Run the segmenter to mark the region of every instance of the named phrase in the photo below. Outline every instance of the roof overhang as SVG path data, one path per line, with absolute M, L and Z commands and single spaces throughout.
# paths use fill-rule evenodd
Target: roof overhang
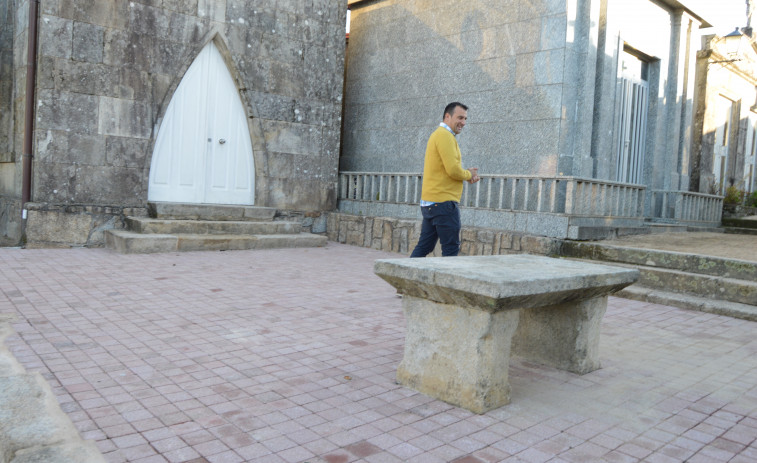
M 674 9 L 680 9 L 684 10 L 699 21 L 701 22 L 701 27 L 703 28 L 712 27 L 712 25 L 705 19 L 694 11 L 691 7 L 686 5 L 692 3 L 688 0 L 651 0 L 656 1 Z M 369 3 L 377 0 L 347 0 L 348 7 L 363 3 Z
M 701 28 L 713 27 L 713 25 L 700 15 L 690 6 L 692 2 L 689 0 L 653 0 L 665 5 L 674 9 L 681 9 L 685 11 L 690 15 L 696 19 L 701 22 Z

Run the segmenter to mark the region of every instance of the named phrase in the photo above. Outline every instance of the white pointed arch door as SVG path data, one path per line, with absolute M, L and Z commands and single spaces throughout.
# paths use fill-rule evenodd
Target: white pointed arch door
M 153 153 L 149 177 L 148 200 L 153 201 L 220 204 L 254 204 L 254 167 L 253 154 L 246 113 L 234 81 L 217 47 L 211 42 L 202 50 L 186 72 L 171 100 L 159 129 Z

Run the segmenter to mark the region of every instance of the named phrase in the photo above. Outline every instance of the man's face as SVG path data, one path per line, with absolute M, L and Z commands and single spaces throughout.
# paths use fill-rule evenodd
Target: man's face
M 467 110 L 464 110 L 461 106 L 456 106 L 454 110 L 452 115 L 445 113 L 443 121 L 452 129 L 455 134 L 459 134 L 462 130 L 466 123 L 467 119 Z

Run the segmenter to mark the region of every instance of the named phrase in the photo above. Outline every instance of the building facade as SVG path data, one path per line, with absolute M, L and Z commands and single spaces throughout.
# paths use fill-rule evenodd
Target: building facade
M 94 245 L 101 243 L 103 229 L 117 227 L 123 216 L 144 209 L 148 201 L 256 205 L 296 211 L 321 211 L 335 208 L 343 87 L 345 3 L 326 0 L 266 0 L 251 2 L 238 0 L 142 1 L 24 1 L 0 0 L 0 235 L 6 245 L 20 242 L 25 218 L 26 239 L 52 243 Z M 30 167 L 24 167 L 25 141 L 30 136 Z M 29 54 L 30 35 L 37 38 L 36 54 Z M 34 86 L 25 86 L 27 73 L 34 72 Z M 34 92 L 34 104 L 27 106 L 28 87 Z M 30 15 L 36 2 L 38 19 Z M 29 123 L 27 107 L 35 112 Z M 22 208 L 25 193 L 30 200 Z
M 695 155 L 692 172 L 692 190 L 724 195 L 729 186 L 750 194 L 757 188 L 755 176 L 755 155 L 757 151 L 757 66 L 757 47 L 752 36 L 734 30 L 733 35 L 723 37 L 713 36 L 704 37 L 702 50 L 697 54 L 697 88 L 695 105 L 694 140 Z
M 645 218 L 681 218 L 685 204 L 702 199 L 686 196 L 690 186 L 693 108 L 696 54 L 700 46 L 699 28 L 710 25 L 684 2 L 672 0 L 630 2 L 618 0 L 583 0 L 504 2 L 490 0 L 419 2 L 403 0 L 352 0 L 345 96 L 345 126 L 340 167 L 345 175 L 340 210 L 351 213 L 399 215 L 408 219 L 417 216 L 417 208 L 390 209 L 365 205 L 365 181 L 361 173 L 420 173 L 427 136 L 442 116 L 445 103 L 458 100 L 469 106 L 467 127 L 458 138 L 466 165 L 478 167 L 486 182 L 470 190 L 467 205 L 477 209 L 498 209 L 495 215 L 470 210 L 464 218 L 471 225 L 500 227 L 544 235 L 576 238 L 593 236 L 579 231 L 601 227 L 642 227 Z M 592 183 L 576 194 L 581 185 L 564 184 L 564 177 Z M 712 212 L 706 217 L 695 217 L 687 222 L 717 222 Z M 615 205 L 635 203 L 625 211 Z M 512 199 L 506 196 L 512 182 Z

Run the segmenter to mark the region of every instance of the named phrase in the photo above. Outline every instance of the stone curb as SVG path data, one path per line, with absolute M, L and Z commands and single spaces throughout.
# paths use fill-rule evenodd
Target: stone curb
M 5 339 L 14 333 L 10 325 L 11 317 L 0 314 L 0 463 L 105 463 L 105 459 L 92 440 L 82 440 L 75 426 L 61 408 L 50 386 L 39 372 L 28 373 L 5 346 Z

